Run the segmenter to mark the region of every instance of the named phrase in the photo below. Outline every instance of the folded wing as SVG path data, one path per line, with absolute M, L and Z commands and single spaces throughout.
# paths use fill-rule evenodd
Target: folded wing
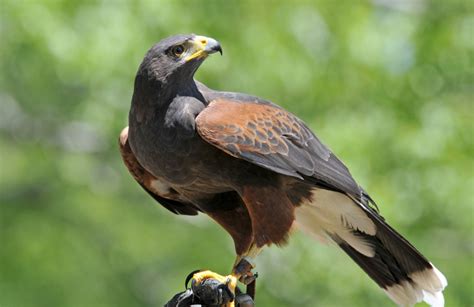
M 306 177 L 328 188 L 344 192 L 356 196 L 360 196 L 362 191 L 352 177 L 346 166 L 315 136 L 305 124 L 294 115 L 275 105 L 257 98 L 251 100 L 251 96 L 236 96 L 231 99 L 223 93 L 222 97 L 217 97 L 196 117 L 196 125 L 199 135 L 206 141 L 233 156 L 237 157 L 282 174 L 302 179 Z
M 119 145 L 122 158 L 125 165 L 134 178 L 146 192 L 164 207 L 175 214 L 184 215 L 197 215 L 198 213 L 197 209 L 192 204 L 186 203 L 180 199 L 180 195 L 178 194 L 170 187 L 163 182 L 159 180 L 141 166 L 130 148 L 128 141 L 128 126 L 121 131 L 119 141 Z

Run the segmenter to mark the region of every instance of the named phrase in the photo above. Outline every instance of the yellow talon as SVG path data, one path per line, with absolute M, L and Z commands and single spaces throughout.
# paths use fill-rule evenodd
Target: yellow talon
M 234 295 L 235 298 L 235 290 L 237 286 L 237 277 L 231 274 L 226 277 L 226 284 L 229 289 Z M 228 307 L 235 307 L 235 299 L 231 301 L 233 302 L 227 303 Z
M 226 283 L 231 291 L 235 292 L 235 289 L 237 285 L 237 280 L 238 280 L 236 276 L 232 275 L 228 275 L 227 277 L 226 275 Z
M 198 272 L 193 275 L 193 278 L 196 284 L 201 284 L 204 280 L 209 279 L 214 279 L 218 281 L 223 284 L 225 284 L 234 295 L 235 297 L 235 292 L 237 285 L 238 278 L 237 277 L 233 275 L 223 276 L 209 270 L 204 271 Z M 225 305 L 225 307 L 235 307 L 235 300 L 232 301 Z
M 227 279 L 226 277 L 208 270 L 204 271 L 202 271 L 194 274 L 193 277 L 197 284 L 199 284 L 203 281 L 207 279 L 215 279 L 222 283 L 226 283 Z

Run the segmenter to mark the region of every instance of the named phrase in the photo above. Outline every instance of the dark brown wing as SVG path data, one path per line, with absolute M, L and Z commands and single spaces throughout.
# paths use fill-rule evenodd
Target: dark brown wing
M 279 173 L 307 180 L 313 180 L 317 183 L 328 188 L 352 194 L 359 197 L 363 193 L 344 164 L 324 145 L 319 140 L 302 121 L 292 114 L 273 104 L 254 97 L 230 93 L 213 94 L 210 104 L 196 117 L 197 131 L 204 140 L 231 155 L 248 161 Z
M 120 150 L 123 161 L 130 173 L 145 191 L 164 207 L 175 214 L 188 215 L 197 215 L 198 211 L 193 205 L 185 203 L 180 199 L 180 195 L 170 187 L 169 187 L 164 183 L 160 181 L 141 166 L 137 160 L 130 147 L 128 141 L 128 126 L 121 131 L 119 142 Z

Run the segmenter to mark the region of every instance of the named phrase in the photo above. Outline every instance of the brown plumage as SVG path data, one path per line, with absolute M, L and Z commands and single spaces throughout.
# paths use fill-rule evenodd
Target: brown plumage
M 211 90 L 193 79 L 194 74 L 207 55 L 221 50 L 217 40 L 195 35 L 179 35 L 164 40 L 152 47 L 145 57 L 137 73 L 129 118 L 129 127 L 123 130 L 120 137 L 120 149 L 125 164 L 135 179 L 148 193 L 169 210 L 177 214 L 195 215 L 199 212 L 205 213 L 222 226 L 233 237 L 237 256 L 236 264 L 244 257 L 255 258 L 264 246 L 272 244 L 280 245 L 286 242 L 292 228 L 297 227 L 319 239 L 335 241 L 397 304 L 410 305 L 425 299 L 437 307 L 444 303 L 442 291 L 446 284 L 444 276 L 405 239 L 387 224 L 379 214 L 372 199 L 355 181 L 347 168 L 310 130 L 300 119 L 271 102 L 249 95 Z
M 198 132 L 206 141 L 232 155 L 237 156 L 244 152 L 265 155 L 271 154 L 288 155 L 289 151 L 287 143 L 289 138 L 301 140 L 302 144 L 310 136 L 296 120 L 293 116 L 282 110 L 269 105 L 247 103 L 243 104 L 228 100 L 220 99 L 211 102 L 206 109 L 201 112 L 196 120 Z

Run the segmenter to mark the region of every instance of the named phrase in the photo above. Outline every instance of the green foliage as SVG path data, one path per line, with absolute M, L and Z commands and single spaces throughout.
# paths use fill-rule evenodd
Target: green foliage
M 356 179 L 373 195 L 386 219 L 404 234 L 446 275 L 450 283 L 445 293 L 448 306 L 473 306 L 473 128 L 472 124 L 474 24 L 472 1 L 407 1 L 401 0 L 292 2 L 288 1 L 68 1 L 3 0 L 0 4 L 0 156 L 0 236 L 0 306 L 12 307 L 71 306 L 160 306 L 182 287 L 186 274 L 197 268 L 208 268 L 222 273 L 229 272 L 234 258 L 231 238 L 207 217 L 177 217 L 160 207 L 135 183 L 122 164 L 117 147 L 118 132 L 126 125 L 135 72 L 146 50 L 157 41 L 171 34 L 193 32 L 221 40 L 225 56 L 212 56 L 196 75 L 211 88 L 251 93 L 275 101 L 305 120 L 349 167 Z M 285 249 L 269 248 L 259 259 L 258 306 L 389 306 L 389 299 L 339 249 L 315 243 L 298 233 Z

